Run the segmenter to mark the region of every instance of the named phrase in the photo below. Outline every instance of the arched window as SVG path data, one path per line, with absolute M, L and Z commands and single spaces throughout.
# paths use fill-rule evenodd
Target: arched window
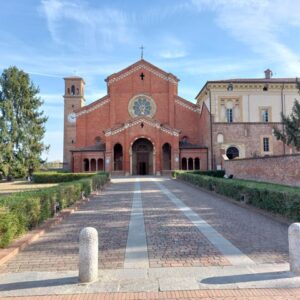
M 188 160 L 188 170 L 193 170 L 193 160 L 194 159 L 190 158 Z
M 71 87 L 71 95 L 75 95 L 75 87 L 73 84 Z
M 67 88 L 67 94 L 70 95 L 70 88 Z
M 217 138 L 217 143 L 222 144 L 224 141 L 224 137 L 222 133 L 218 133 Z
M 118 143 L 114 146 L 114 170 L 117 171 L 122 171 L 123 169 L 123 152 L 122 145 Z
M 83 162 L 84 171 L 87 172 L 89 171 L 89 159 L 84 159 Z
M 163 170 L 171 170 L 171 145 L 169 143 L 165 143 L 162 148 L 163 156 L 162 154 L 163 164 Z
M 197 156 L 197 158 L 195 158 L 195 170 L 200 170 L 200 160 Z
M 96 171 L 96 160 L 95 159 L 91 159 L 91 171 L 94 172 Z
M 228 158 L 229 160 L 230 158 L 230 160 L 235 158 L 238 157 L 239 157 L 239 150 L 235 147 L 229 147 L 226 152 L 226 154 Z
M 104 171 L 104 160 L 100 158 L 99 160 L 98 158 L 98 171 Z
M 182 158 L 181 165 L 181 169 L 183 170 L 187 170 L 187 159 L 186 158 Z

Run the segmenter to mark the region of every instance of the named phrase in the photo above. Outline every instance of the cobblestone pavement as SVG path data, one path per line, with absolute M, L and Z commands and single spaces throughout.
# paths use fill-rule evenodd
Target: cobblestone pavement
M 230 264 L 196 227 L 193 225 L 191 221 L 184 216 L 177 208 L 160 190 L 155 183 L 146 178 L 141 185 L 144 213 L 148 251 L 150 267 L 156 267 L 209 266 L 224 266 Z
M 33 295 L 26 299 L 34 299 L 34 295 L 71 294 L 56 296 L 40 296 L 35 299 L 275 299 L 300 299 L 299 283 L 300 279 L 289 273 L 288 256 L 287 226 L 246 208 L 240 207 L 218 197 L 181 182 L 161 177 L 142 177 L 137 180 L 133 177 L 115 179 L 103 194 L 82 205 L 79 210 L 68 216 L 59 224 L 54 226 L 36 241 L 0 268 L 0 295 L 7 296 Z M 91 285 L 85 286 L 78 284 L 78 239 L 80 230 L 86 226 L 94 226 L 99 232 L 99 255 L 100 279 Z M 142 245 L 146 255 L 142 258 L 149 263 L 150 269 L 146 267 L 141 268 L 138 264 Z M 143 243 L 134 239 L 127 244 L 127 236 L 135 237 L 138 231 L 143 239 Z M 127 253 L 131 253 L 134 265 L 126 269 Z M 237 249 L 241 255 L 224 251 L 224 247 L 232 250 Z M 246 257 L 250 260 L 245 266 L 242 257 Z M 232 263 L 231 256 L 236 256 L 236 263 Z M 133 197 L 137 206 L 132 209 Z M 65 276 L 63 270 L 73 274 Z M 145 224 L 145 230 L 140 221 Z
M 166 188 L 167 188 L 187 205 L 200 215 L 202 218 L 212 226 L 228 240 L 237 247 L 245 254 L 257 263 L 282 263 L 288 261 L 288 225 L 284 225 L 265 216 L 259 214 L 246 208 L 240 207 L 218 197 L 204 192 L 198 189 L 179 181 L 167 179 L 162 182 Z
M 38 271 L 53 271 L 78 270 L 78 247 L 79 233 L 82 228 L 88 226 L 94 227 L 98 230 L 99 236 L 99 268 L 119 268 L 123 267 L 125 253 L 132 200 L 133 184 L 127 180 L 119 182 L 118 184 L 109 186 L 102 195 L 96 197 L 81 206 L 79 210 L 70 215 L 59 224 L 54 226 L 45 234 L 0 268 L 0 273 L 9 272 Z

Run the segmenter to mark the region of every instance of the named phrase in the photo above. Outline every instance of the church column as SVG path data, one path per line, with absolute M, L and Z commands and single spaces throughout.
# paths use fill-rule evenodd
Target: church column
M 91 159 L 89 157 L 88 162 L 89 160 L 89 166 L 88 170 L 90 173 L 91 169 Z
M 156 158 L 156 150 L 154 150 L 153 153 L 153 175 L 157 174 L 156 173 L 156 164 L 155 166 Z
M 161 143 L 160 138 L 163 133 L 158 127 L 156 131 L 156 135 L 155 154 L 155 162 L 154 162 L 156 166 L 155 170 L 156 172 L 155 176 L 156 175 L 160 176 L 161 174 L 161 168 L 162 170 L 161 163 L 161 159 L 162 161 L 161 154 Z
M 130 166 L 130 175 L 133 175 L 133 171 L 132 168 L 133 170 L 132 165 L 132 146 L 130 146 L 129 151 L 129 158 L 130 162 L 129 160 Z
M 129 159 L 130 153 L 129 149 L 130 147 L 128 141 L 128 130 L 126 130 L 124 134 L 124 141 L 123 158 L 124 161 L 123 164 L 125 176 L 128 176 L 130 173 Z
M 99 158 L 97 158 L 96 161 L 96 172 L 98 172 L 98 162 Z
M 193 158 L 193 170 L 195 170 L 195 158 Z

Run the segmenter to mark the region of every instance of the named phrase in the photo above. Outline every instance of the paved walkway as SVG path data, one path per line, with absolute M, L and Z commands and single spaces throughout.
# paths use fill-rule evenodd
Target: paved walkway
M 287 226 L 249 210 L 235 205 L 183 183 L 166 178 L 152 177 L 129 178 L 113 178 L 112 184 L 103 194 L 94 198 L 49 231 L 43 236 L 0 268 L 0 296 L 40 295 L 112 292 L 151 292 L 180 290 L 231 289 L 262 288 L 294 288 L 300 286 L 300 277 L 295 277 L 289 272 L 288 255 Z M 78 238 L 80 230 L 86 226 L 94 226 L 99 232 L 99 281 L 87 286 L 79 285 L 77 281 L 78 249 Z

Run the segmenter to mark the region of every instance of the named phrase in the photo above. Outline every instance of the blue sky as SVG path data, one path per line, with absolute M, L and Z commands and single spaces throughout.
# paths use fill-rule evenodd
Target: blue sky
M 86 96 L 87 104 L 106 94 L 106 86 L 104 80 L 107 76 L 128 66 L 140 58 L 140 44 L 145 46 L 144 55 L 145 59 L 180 78 L 179 95 L 193 102 L 196 95 L 207 80 L 243 77 L 262 77 L 265 68 L 271 68 L 276 77 L 300 77 L 300 20 L 299 16 L 300 0 L 188 0 L 184 1 L 174 0 L 131 1 L 81 0 L 1 0 L 0 5 L 0 71 L 10 66 L 15 65 L 30 74 L 34 83 L 40 87 L 41 96 L 45 101 L 43 109 L 49 117 L 45 142 L 51 145 L 50 152 L 43 156 L 49 160 L 62 160 L 63 128 L 63 77 L 76 74 L 83 77 L 86 82 Z

